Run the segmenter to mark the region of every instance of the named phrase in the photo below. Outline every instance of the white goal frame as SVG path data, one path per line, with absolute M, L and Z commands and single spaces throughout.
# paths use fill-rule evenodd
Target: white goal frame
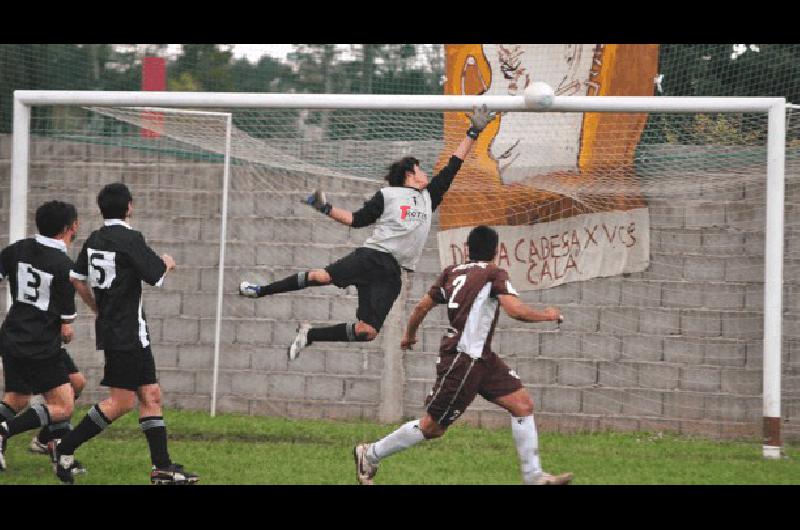
M 780 458 L 782 444 L 780 434 L 781 401 L 782 317 L 786 113 L 786 98 L 732 97 L 582 96 L 555 96 L 551 105 L 544 107 L 522 96 L 375 95 L 341 94 L 213 93 L 207 92 L 58 91 L 16 90 L 14 95 L 13 142 L 11 178 L 9 244 L 26 236 L 26 224 L 31 106 L 105 106 L 195 108 L 275 108 L 434 111 L 467 111 L 484 104 L 495 112 L 661 112 L 665 113 L 734 112 L 766 113 L 768 117 L 764 300 L 763 345 L 763 404 L 764 440 L 762 451 L 764 458 Z M 221 245 L 220 270 L 224 269 L 224 245 Z M 219 299 L 216 340 L 219 341 Z M 222 230 L 224 235 L 226 213 L 222 215 Z M 224 193 L 223 210 L 227 205 L 227 193 Z

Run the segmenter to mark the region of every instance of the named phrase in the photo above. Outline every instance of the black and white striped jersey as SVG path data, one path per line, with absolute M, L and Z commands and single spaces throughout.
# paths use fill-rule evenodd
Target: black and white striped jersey
M 69 277 L 73 263 L 66 253 L 66 246 L 63 241 L 37 235 L 33 238 L 22 239 L 3 249 L 0 255 L 0 279 L 7 279 L 11 285 L 12 305 L 0 330 L 0 354 L 33 359 L 45 359 L 59 355 L 61 347 L 61 324 L 72 322 L 76 316 L 74 297 L 75 291 Z
M 72 276 L 91 285 L 98 309 L 96 324 L 96 349 L 117 350 L 128 350 L 148 347 L 150 340 L 142 298 L 142 280 L 153 286 L 160 286 L 166 272 L 166 266 L 161 258 L 147 244 L 143 235 L 121 220 L 105 220 L 105 226 L 91 233 L 78 256 Z

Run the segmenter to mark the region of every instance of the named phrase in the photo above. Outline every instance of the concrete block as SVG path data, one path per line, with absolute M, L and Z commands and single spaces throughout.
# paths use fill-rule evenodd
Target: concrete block
M 220 340 L 221 344 L 228 344 L 233 343 L 236 339 L 236 331 L 238 319 L 222 319 L 220 329 Z M 215 338 L 215 321 L 212 317 L 198 320 L 200 329 L 200 343 L 214 343 Z
M 663 340 L 664 350 L 664 361 L 672 363 L 703 364 L 704 355 L 705 351 L 703 341 L 687 337 L 668 337 Z
M 176 316 L 181 314 L 181 299 L 182 295 L 178 293 L 171 293 L 159 292 L 155 290 L 145 290 L 143 293 L 143 306 L 145 313 L 154 316 Z
M 659 309 L 643 308 L 639 310 L 639 330 L 641 333 L 655 335 L 676 335 L 680 333 L 679 320 L 680 313 L 676 310 L 664 309 Z
M 311 239 L 312 227 L 312 223 L 307 220 L 296 218 L 290 219 L 277 219 L 273 220 L 273 237 L 276 242 L 301 243 L 308 243 Z
M 726 261 L 725 280 L 732 282 L 763 282 L 764 276 L 764 261 L 763 257 L 738 257 L 737 259 Z
M 598 362 L 598 382 L 602 387 L 625 388 L 636 387 L 638 383 L 638 373 L 636 365 L 632 363 L 616 362 Z
M 544 389 L 543 394 L 542 410 L 555 413 L 573 413 L 580 412 L 581 408 L 581 399 L 582 395 L 581 390 L 570 388 L 549 387 Z
M 687 255 L 684 259 L 684 278 L 689 281 L 722 281 L 725 277 L 725 269 L 726 263 L 730 263 L 729 259 L 703 256 L 691 256 Z
M 624 398 L 624 391 L 601 388 L 583 389 L 582 406 L 582 412 L 588 414 L 600 414 L 607 415 L 620 414 L 622 410 L 622 406 Z
M 723 336 L 738 339 L 759 338 L 763 336 L 763 314 L 751 312 L 750 313 L 740 312 L 733 314 L 726 314 L 722 320 L 722 326 Z
M 520 356 L 534 356 L 539 355 L 539 336 L 535 331 L 507 330 L 496 330 L 493 340 L 493 344 L 495 351 L 507 356 L 511 355 Z
M 742 367 L 746 364 L 746 343 L 734 340 L 726 341 L 705 341 L 705 351 L 704 364 L 723 366 Z
M 356 351 L 348 351 L 328 351 L 325 355 L 325 367 L 326 373 L 335 374 L 361 374 L 364 363 L 366 352 Z
M 541 290 L 541 303 L 548 304 L 559 304 L 574 303 L 575 301 L 580 299 L 580 289 L 579 282 L 570 282 L 549 289 Z
M 704 306 L 711 309 L 737 309 L 745 307 L 745 286 L 726 284 L 716 284 L 706 286 L 703 293 Z
M 404 356 L 404 369 L 406 378 L 434 380 L 436 377 L 436 368 L 438 356 L 430 354 L 420 354 L 407 352 Z
M 198 370 L 194 372 L 195 374 L 195 393 L 210 396 L 213 390 L 213 370 Z M 234 372 L 224 370 L 220 370 L 218 375 L 217 388 L 218 395 L 226 395 L 232 393 L 232 379 Z
M 178 344 L 178 365 L 180 368 L 193 369 L 210 369 L 213 365 L 213 347 L 205 345 L 190 345 Z
M 664 306 L 685 308 L 690 307 L 702 307 L 704 302 L 702 284 L 697 283 L 681 282 L 664 282 L 662 289 L 662 300 Z
M 195 376 L 194 372 L 177 370 L 161 370 L 158 374 L 159 383 L 165 394 L 172 393 L 191 393 L 195 392 Z
M 746 368 L 756 369 L 763 368 L 763 341 L 759 340 L 750 340 L 746 342 Z
M 726 212 L 724 203 L 714 202 L 698 202 L 689 207 L 687 205 L 685 220 L 685 224 L 686 228 L 719 227 L 726 226 Z
M 720 336 L 722 331 L 721 314 L 715 311 L 691 310 L 681 310 L 680 315 L 680 327 L 682 335 L 693 337 L 716 337 Z
M 190 343 L 198 341 L 199 337 L 199 320 L 190 318 L 170 318 L 165 320 L 163 328 L 163 339 L 166 341 Z
M 582 356 L 586 358 L 609 360 L 615 360 L 620 358 L 623 339 L 620 336 L 595 333 L 583 335 L 581 339 L 581 346 Z
M 228 369 L 249 369 L 251 365 L 250 361 L 251 355 L 255 350 L 247 345 L 235 344 L 227 344 L 221 346 L 219 363 L 221 368 Z
M 642 361 L 663 361 L 663 341 L 661 338 L 647 335 L 627 335 L 622 337 L 621 352 L 622 359 Z
M 349 401 L 359 401 L 377 404 L 380 400 L 380 381 L 372 379 L 357 379 L 354 378 L 346 380 L 345 393 L 345 399 Z
M 699 251 L 702 246 L 701 231 L 675 230 L 660 230 L 657 237 L 660 251 L 666 253 L 673 253 L 673 254 Z
M 557 361 L 546 359 L 534 358 L 536 359 L 529 359 L 521 360 L 517 363 L 516 370 L 522 381 L 526 384 L 547 385 L 556 383 L 558 366 Z
M 746 230 L 750 230 L 757 229 L 763 226 L 765 215 L 764 204 L 757 205 L 752 203 L 740 202 L 732 202 L 725 205 L 726 223 L 730 227 Z
M 292 318 L 300 320 L 321 321 L 328 321 L 329 315 L 330 302 L 327 298 L 311 296 L 296 296 L 292 301 Z
M 287 402 L 283 401 L 277 401 L 271 398 L 265 399 L 249 399 L 249 414 L 253 416 L 291 417 L 288 412 L 287 407 Z
M 626 281 L 621 284 L 621 302 L 623 306 L 644 307 L 658 307 L 662 305 L 662 284 L 658 282 L 646 281 Z
M 624 414 L 640 416 L 661 416 L 663 412 L 664 393 L 650 390 L 628 390 L 624 395 L 622 413 Z
M 705 394 L 692 392 L 684 392 L 666 392 L 664 395 L 664 415 L 669 418 L 692 419 L 702 419 L 705 413 L 704 404 L 704 398 Z
M 337 420 L 358 420 L 363 419 L 363 409 L 361 406 L 345 405 L 325 405 L 324 409 L 324 416 L 326 419 Z
M 251 356 L 251 366 L 253 370 L 273 372 L 282 372 L 287 370 L 288 361 L 285 347 L 259 347 Z
M 330 319 L 339 322 L 352 322 L 356 320 L 356 315 L 358 304 L 358 300 L 356 297 L 340 296 L 336 296 L 330 300 Z
M 668 390 L 677 389 L 679 385 L 679 368 L 665 364 L 655 363 L 644 363 L 639 366 L 639 386 L 644 388 Z
M 337 377 L 320 376 L 310 376 L 307 386 L 307 392 L 306 397 L 310 399 L 322 399 L 336 401 L 344 399 L 345 380 Z
M 240 343 L 245 343 L 268 344 L 272 342 L 272 334 L 273 322 L 269 321 L 258 320 L 254 321 L 242 321 L 238 323 L 236 331 L 236 341 Z
M 541 338 L 540 353 L 541 356 L 561 358 L 559 357 L 571 357 L 576 358 L 581 356 L 581 335 L 562 331 L 559 333 L 554 333 L 542 334 Z
M 331 257 L 331 252 L 329 248 L 308 244 L 297 246 L 293 246 L 291 250 L 293 257 L 292 264 L 300 270 L 311 269 L 319 269 L 325 267 L 332 262 Z
M 638 332 L 639 324 L 639 311 L 631 308 L 604 308 L 600 310 L 600 331 L 608 333 L 619 334 L 634 334 Z
M 598 373 L 597 363 L 593 361 L 558 361 L 558 383 L 562 385 L 579 386 L 592 385 L 597 383 Z
M 684 207 L 657 203 L 651 203 L 649 206 L 650 222 L 652 227 L 667 228 L 683 228 L 684 224 L 684 219 L 686 212 Z
M 292 418 L 309 419 L 319 419 L 323 418 L 325 408 L 322 403 L 296 402 L 287 402 L 287 415 Z
M 580 282 L 581 290 L 581 299 L 585 304 L 609 306 L 616 306 L 620 304 L 621 297 L 622 283 L 619 279 L 613 278 L 599 278 L 584 282 Z
M 232 374 L 232 393 L 237 396 L 242 397 L 254 397 L 252 396 L 264 397 L 268 394 L 269 386 L 269 376 L 266 374 L 248 371 L 236 372 Z
M 269 396 L 278 398 L 297 399 L 302 399 L 305 395 L 306 382 L 305 381 L 306 377 L 298 374 L 268 374 L 269 392 Z
M 684 259 L 682 255 L 678 256 L 663 254 L 656 254 L 651 251 L 651 257 L 650 266 L 645 277 L 648 279 L 659 280 L 684 280 Z
M 705 398 L 705 417 L 713 420 L 734 421 L 759 420 L 762 414 L 760 397 L 750 398 L 745 398 L 738 396 L 707 395 Z
M 601 310 L 589 307 L 564 307 L 560 309 L 565 319 L 561 326 L 561 332 L 568 332 L 573 333 L 577 332 L 592 333 L 598 331 L 599 327 L 599 318 Z
M 247 398 L 230 395 L 219 396 L 217 403 L 217 411 L 224 413 L 232 413 L 249 414 L 250 404 Z
M 727 231 L 710 231 L 704 230 L 702 234 L 702 245 L 704 253 L 716 256 L 736 256 L 741 255 L 744 248 L 745 241 L 744 234 L 739 232 Z
M 761 371 L 749 370 L 723 370 L 721 373 L 721 391 L 739 395 L 760 396 L 763 394 L 763 374 Z
M 697 391 L 704 392 L 719 392 L 721 381 L 720 369 L 715 367 L 687 367 L 681 368 L 680 379 L 680 386 L 681 390 Z
M 292 301 L 293 297 L 292 293 L 275 295 L 256 300 L 255 307 L 256 317 L 269 318 L 281 321 L 293 318 L 291 315 Z

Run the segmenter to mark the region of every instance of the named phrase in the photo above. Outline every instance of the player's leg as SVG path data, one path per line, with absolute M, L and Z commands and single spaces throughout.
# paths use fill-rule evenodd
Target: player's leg
M 269 295 L 294 291 L 303 289 L 307 287 L 327 285 L 331 283 L 331 278 L 325 269 L 315 269 L 310 271 L 299 272 L 291 275 L 281 280 L 276 281 L 266 285 L 260 285 L 245 281 L 241 282 L 239 288 L 239 294 L 246 297 L 257 298 Z
M 555 476 L 542 471 L 539 452 L 538 435 L 534 419 L 534 405 L 529 393 L 522 385 L 516 373 L 512 370 L 496 355 L 492 354 L 493 358 L 487 361 L 489 366 L 489 371 L 481 387 L 480 392 L 483 397 L 507 410 L 511 415 L 511 430 L 519 458 L 522 476 L 524 484 L 556 485 L 569 483 L 573 476 L 570 472 Z
M 69 418 L 61 422 L 54 423 L 42 428 L 32 440 L 29 448 L 31 452 L 39 454 L 48 454 L 47 444 L 52 440 L 56 438 L 60 439 L 65 437 L 66 433 L 72 428 Z M 78 369 L 73 360 L 66 350 L 62 348 L 61 355 L 62 361 L 68 374 L 70 384 L 73 390 L 74 396 L 73 401 L 77 401 L 86 384 L 86 380 L 84 376 Z
M 198 476 L 185 470 L 182 465 L 172 462 L 169 455 L 166 425 L 163 415 L 161 388 L 157 381 L 154 358 L 151 350 L 149 346 L 141 351 L 143 360 L 142 369 L 140 380 L 142 384 L 137 390 L 137 396 L 139 400 L 139 423 L 148 443 L 152 466 L 150 478 L 152 484 L 195 484 L 198 480 Z
M 31 397 L 30 393 L 20 393 L 9 390 L 8 363 L 5 363 L 4 370 L 6 391 L 0 404 L 0 471 L 5 471 L 6 467 L 5 455 L 7 443 L 9 437 L 8 426 L 17 416 L 17 412 L 23 410 L 28 404 Z
M 443 436 L 449 426 L 458 418 L 474 399 L 483 374 L 483 369 L 479 361 L 462 353 L 443 355 L 442 360 L 437 365 L 437 379 L 431 392 L 426 399 L 427 413 L 421 419 L 408 422 L 387 436 L 372 444 L 359 444 L 354 449 L 357 479 L 360 484 L 369 485 L 377 472 L 380 461 L 385 458 L 415 445 L 423 440 L 437 438 Z

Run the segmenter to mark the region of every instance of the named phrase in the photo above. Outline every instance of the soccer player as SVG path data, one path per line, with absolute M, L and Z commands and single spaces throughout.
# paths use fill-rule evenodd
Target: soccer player
M 74 335 L 71 324 L 76 316 L 74 297 L 75 292 L 69 276 L 74 263 L 67 255 L 67 247 L 74 239 L 79 226 L 77 211 L 73 205 L 58 201 L 50 201 L 38 207 L 35 217 L 38 234 L 33 238 L 22 239 L 3 249 L 0 255 L 0 279 L 9 278 L 13 301 L 0 330 L 0 351 L 3 356 L 5 391 L 0 407 L 0 471 L 7 469 L 4 454 L 8 439 L 23 432 L 41 427 L 54 428 L 54 435 L 61 435 L 67 431 L 74 404 L 74 395 L 68 374 L 61 357 L 62 342 L 69 343 Z M 45 403 L 35 404 L 21 414 L 16 414 L 28 405 L 33 394 L 43 394 Z M 79 464 L 71 461 L 64 471 L 68 475 L 80 470 Z
M 357 479 L 361 485 L 371 485 L 381 460 L 425 440 L 441 437 L 452 423 L 463 413 L 478 394 L 510 412 L 513 438 L 518 452 L 524 484 L 568 484 L 572 478 L 571 473 L 554 476 L 543 471 L 540 462 L 532 399 L 521 383 L 519 377 L 491 349 L 491 341 L 499 314 L 499 304 L 511 318 L 527 322 L 560 321 L 560 311 L 552 306 L 538 312 L 522 303 L 508 279 L 508 273 L 492 263 L 497 254 L 498 234 L 488 226 L 478 226 L 471 231 L 467 241 L 469 260 L 466 264 L 447 267 L 413 311 L 401 342 L 401 349 L 410 349 L 417 342 L 416 332 L 428 312 L 437 304 L 447 304 L 450 327 L 442 339 L 435 385 L 426 400 L 427 412 L 422 418 L 407 423 L 375 443 L 357 445 L 354 449 Z
M 406 157 L 392 164 L 385 178 L 389 185 L 381 189 L 355 213 L 332 206 L 327 200 L 324 192 L 316 190 L 306 203 L 344 225 L 359 228 L 375 224 L 373 233 L 363 246 L 324 268 L 301 272 L 262 287 L 243 280 L 238 291 L 242 296 L 257 297 L 298 290 L 307 287 L 333 284 L 340 288 L 355 285 L 358 291 L 357 323 L 340 323 L 330 327 L 311 328 L 308 322 L 300 323 L 294 340 L 288 349 L 289 360 L 295 359 L 303 348 L 317 341 L 370 341 L 375 339 L 401 289 L 401 268 L 413 271 L 420 257 L 429 233 L 433 213 L 442 201 L 455 176 L 480 133 L 494 117 L 485 105 L 470 116 L 471 126 L 446 166 L 429 183 L 428 176 L 420 167 L 417 158 Z
M 70 421 L 66 421 L 42 427 L 38 434 L 34 436 L 30 444 L 29 449 L 32 453 L 45 455 L 49 454 L 48 447 L 48 443 L 55 438 L 60 438 L 65 434 L 64 430 L 71 430 Z M 74 361 L 66 349 L 62 347 L 60 351 L 60 359 L 68 376 L 70 385 L 73 391 L 74 401 L 77 401 L 86 384 L 85 376 L 81 373 Z
M 142 234 L 131 227 L 127 221 L 133 213 L 133 201 L 129 189 L 122 182 L 106 185 L 98 195 L 97 200 L 105 225 L 89 235 L 80 253 L 71 275 L 78 293 L 91 306 L 92 295 L 97 305 L 96 346 L 105 352 L 104 376 L 100 384 L 109 387 L 109 397 L 91 408 L 79 424 L 61 439 L 51 442 L 50 447 L 58 478 L 65 483 L 73 483 L 73 475 L 67 471 L 74 460 L 74 452 L 78 447 L 104 430 L 115 420 L 133 409 L 138 397 L 139 407 L 139 422 L 149 445 L 152 467 L 150 478 L 152 484 L 191 484 L 198 481 L 197 475 L 184 470 L 182 466 L 172 462 L 167 450 L 167 436 L 161 403 L 161 397 L 142 299 L 142 280 L 153 286 L 161 286 L 167 273 L 175 269 L 175 261 L 168 255 L 158 256 L 147 244 Z

